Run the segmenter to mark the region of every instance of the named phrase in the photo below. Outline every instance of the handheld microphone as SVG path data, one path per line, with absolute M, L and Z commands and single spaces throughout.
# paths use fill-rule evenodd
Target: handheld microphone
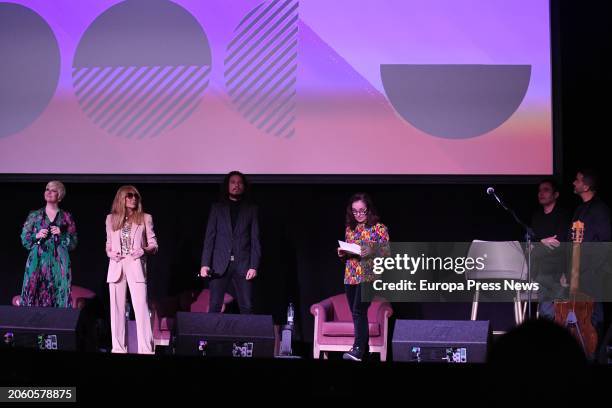
M 43 239 L 47 239 L 42 237 L 38 239 L 35 245 L 40 245 L 43 240 Z
M 56 226 L 55 221 L 53 221 L 48 225 L 46 229 L 48 230 L 47 236 L 44 238 L 40 237 L 36 243 L 36 245 L 40 245 L 43 240 L 46 240 L 51 234 L 51 227 Z M 54 240 L 56 241 L 57 240 L 57 236 L 54 236 Z

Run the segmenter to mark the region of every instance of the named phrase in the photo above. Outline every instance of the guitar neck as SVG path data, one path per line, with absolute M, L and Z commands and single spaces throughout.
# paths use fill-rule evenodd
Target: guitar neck
M 571 268 L 570 283 L 570 294 L 575 295 L 579 289 L 580 269 L 580 264 L 581 244 L 577 242 L 574 242 L 572 248 Z
M 570 295 L 576 295 L 579 289 L 580 260 L 581 248 L 581 244 L 583 240 L 584 236 L 584 230 L 585 226 L 583 222 L 577 219 L 572 225 L 572 240 L 573 244 L 572 249 L 571 270 L 570 283 Z

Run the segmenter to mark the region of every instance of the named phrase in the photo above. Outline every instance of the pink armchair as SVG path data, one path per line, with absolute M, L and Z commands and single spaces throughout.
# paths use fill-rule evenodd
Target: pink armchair
M 211 290 L 207 289 L 202 290 L 194 301 L 192 301 L 189 307 L 189 311 L 193 312 L 197 312 L 208 313 L 209 309 L 210 295 L 210 291 Z M 226 293 L 225 292 L 224 297 L 223 304 L 221 309 L 221 313 L 224 313 L 226 308 L 234 299 L 230 294 Z
M 175 296 L 171 296 L 161 299 L 152 300 L 150 303 L 150 313 L 152 314 L 153 336 L 155 346 L 160 345 L 169 345 L 171 337 L 171 333 L 173 326 L 176 313 L 180 310 L 187 310 L 185 305 L 189 305 L 192 299 L 193 295 L 190 291 Z
M 319 358 L 322 350 L 325 359 L 328 351 L 350 351 L 354 341 L 354 331 L 352 317 L 345 294 L 340 294 L 326 299 L 311 306 L 310 311 L 315 317 L 313 345 L 313 354 L 315 359 Z M 369 342 L 370 352 L 380 352 L 380 360 L 385 362 L 387 356 L 388 322 L 393 313 L 392 307 L 386 300 L 376 298 L 370 305 L 368 312 L 369 332 L 370 338 Z
M 188 291 L 176 296 L 171 297 L 158 301 L 152 302 L 151 307 L 153 326 L 153 337 L 155 345 L 168 345 L 170 341 L 172 331 L 177 311 L 181 311 L 200 312 L 207 313 L 209 309 L 209 303 L 210 293 L 209 289 L 204 289 L 200 292 L 194 291 Z M 233 297 L 226 293 L 224 297 L 222 308 L 222 314 L 228 305 L 233 301 Z
M 72 308 L 78 309 L 82 309 L 85 305 L 88 299 L 92 299 L 96 296 L 94 292 L 90 290 L 76 285 L 71 285 L 71 304 Z M 21 296 L 17 295 L 12 298 L 12 306 L 20 306 Z

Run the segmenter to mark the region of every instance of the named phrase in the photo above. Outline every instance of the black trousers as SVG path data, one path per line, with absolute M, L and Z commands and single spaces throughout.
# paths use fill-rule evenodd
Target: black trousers
M 362 298 L 361 294 L 362 284 L 358 284 L 356 285 L 345 285 L 345 291 L 353 319 L 355 335 L 355 341 L 354 346 L 358 346 L 364 350 L 369 350 L 369 330 L 367 314 L 370 302 L 362 302 Z
M 209 312 L 213 313 L 217 313 L 221 312 L 225 293 L 228 289 L 230 284 L 233 285 L 241 314 L 253 314 L 252 301 L 252 281 L 247 281 L 245 275 L 240 274 L 237 270 L 236 263 L 232 261 L 229 263 L 228 267 L 223 275 L 213 275 L 209 283 L 210 295 Z

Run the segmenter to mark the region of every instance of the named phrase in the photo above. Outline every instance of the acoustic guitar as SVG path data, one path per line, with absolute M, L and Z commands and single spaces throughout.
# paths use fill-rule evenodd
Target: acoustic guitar
M 572 243 L 571 266 L 569 300 L 558 300 L 554 302 L 555 310 L 555 321 L 559 324 L 567 328 L 576 338 L 588 356 L 592 356 L 596 349 L 598 340 L 596 331 L 592 324 L 592 318 L 594 306 L 592 298 L 580 291 L 580 265 L 581 245 L 583 241 L 584 233 L 584 223 L 580 221 L 575 221 L 572 226 Z

